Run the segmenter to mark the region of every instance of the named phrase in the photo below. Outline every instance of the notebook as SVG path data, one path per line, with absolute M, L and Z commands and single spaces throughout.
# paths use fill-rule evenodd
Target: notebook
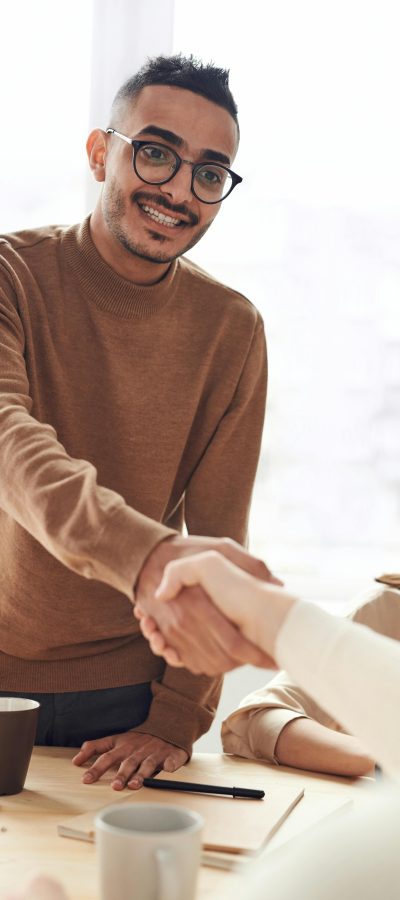
M 233 854 L 258 854 L 303 796 L 305 789 L 297 787 L 293 788 L 268 787 L 264 800 L 246 799 L 179 792 L 149 788 L 144 788 L 117 801 L 124 804 L 133 804 L 140 802 L 176 805 L 198 812 L 204 819 L 203 849 Z M 95 824 L 96 810 L 76 816 L 72 816 L 58 824 L 58 835 L 91 842 L 95 841 Z

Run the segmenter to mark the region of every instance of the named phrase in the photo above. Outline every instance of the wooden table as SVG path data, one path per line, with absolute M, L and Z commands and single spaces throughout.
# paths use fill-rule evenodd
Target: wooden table
M 92 844 L 57 836 L 57 824 L 66 818 L 116 802 L 119 795 L 110 786 L 111 776 L 105 777 L 97 784 L 85 785 L 81 783 L 82 771 L 71 764 L 70 760 L 76 751 L 68 749 L 39 747 L 34 750 L 25 789 L 21 794 L 9 797 L 0 796 L 0 892 L 20 886 L 31 871 L 44 871 L 60 879 L 72 900 L 98 900 L 95 848 Z M 269 785 L 304 785 L 305 795 L 270 842 L 265 852 L 270 851 L 312 825 L 327 812 L 335 797 L 362 802 L 362 787 L 370 789 L 373 783 L 366 779 L 351 780 L 321 776 L 292 769 L 280 768 L 219 754 L 196 754 L 184 771 L 186 777 L 193 781 L 222 783 L 261 788 L 267 791 Z M 202 866 L 199 880 L 198 899 L 218 898 L 239 878 L 236 873 Z

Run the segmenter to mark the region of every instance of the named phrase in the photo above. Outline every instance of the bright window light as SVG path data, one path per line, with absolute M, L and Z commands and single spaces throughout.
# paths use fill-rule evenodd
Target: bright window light
M 0 57 L 0 116 L 2 137 L 0 147 L 0 231 L 5 231 L 47 224 L 51 222 L 68 223 L 79 220 L 84 213 L 86 166 L 85 144 L 89 111 L 92 22 L 92 0 L 69 0 L 68 4 L 56 3 L 52 0 L 19 0 L 19 3 L 1 3 L 2 47 Z

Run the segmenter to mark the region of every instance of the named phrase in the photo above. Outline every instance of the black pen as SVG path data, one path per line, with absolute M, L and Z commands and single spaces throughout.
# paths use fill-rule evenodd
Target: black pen
M 214 785 L 209 785 L 182 781 L 152 778 L 143 778 L 143 785 L 145 787 L 186 792 L 215 794 L 232 796 L 236 798 L 263 799 L 265 795 L 265 791 L 247 788 L 229 787 Z

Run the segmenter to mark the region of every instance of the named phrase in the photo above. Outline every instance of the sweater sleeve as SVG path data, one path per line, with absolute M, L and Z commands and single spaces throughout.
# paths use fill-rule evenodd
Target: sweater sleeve
M 276 764 L 275 750 L 278 739 L 282 731 L 288 723 L 297 718 L 313 718 L 327 727 L 338 729 L 339 727 L 329 714 L 325 713 L 311 697 L 294 682 L 286 672 L 281 672 L 262 688 L 255 691 L 244 698 L 239 707 L 223 722 L 221 734 L 224 751 L 251 758 L 263 759 Z
M 222 678 L 210 678 L 206 676 L 193 675 L 185 669 L 174 669 L 167 666 L 161 681 L 152 682 L 153 699 L 147 720 L 137 728 L 138 731 L 151 734 L 185 750 L 190 756 L 195 741 L 210 728 L 216 712 L 222 685 Z
M 339 721 L 345 730 L 357 736 L 375 759 L 392 775 L 400 776 L 400 731 L 398 713 L 400 698 L 400 646 L 398 642 L 374 632 L 365 626 L 331 616 L 322 610 L 299 600 L 289 612 L 278 635 L 276 646 L 276 656 L 278 663 L 288 669 L 304 690 Z
M 134 583 L 144 560 L 158 542 L 175 532 L 130 508 L 119 494 L 98 484 L 96 468 L 87 461 L 70 457 L 58 439 L 53 427 L 34 418 L 31 413 L 32 405 L 24 356 L 26 348 L 23 328 L 15 306 L 5 286 L 0 288 L 0 507 L 32 535 L 50 553 L 66 566 L 84 577 L 100 580 L 122 592 L 132 600 Z

